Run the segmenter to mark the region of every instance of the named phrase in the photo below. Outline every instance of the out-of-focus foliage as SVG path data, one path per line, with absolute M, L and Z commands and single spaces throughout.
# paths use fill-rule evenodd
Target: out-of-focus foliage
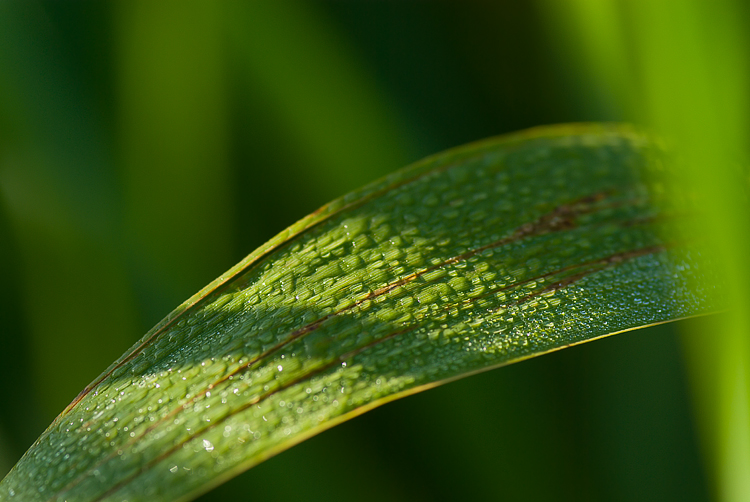
M 555 122 L 623 120 L 658 123 L 640 94 L 659 74 L 673 77 L 654 100 L 678 99 L 668 92 L 688 82 L 697 47 L 679 43 L 682 66 L 643 65 L 651 43 L 643 27 L 650 21 L 667 39 L 696 40 L 692 32 L 711 25 L 708 33 L 743 33 L 737 2 L 722 2 L 690 19 L 648 10 L 644 2 L 577 2 L 585 19 L 572 30 L 552 2 L 250 2 L 40 2 L 13 0 L 0 3 L 0 320 L 0 376 L 4 397 L 0 412 L 0 467 L 9 467 L 78 391 L 173 307 L 278 231 L 330 199 L 434 151 L 495 134 Z M 614 338 L 455 383 L 379 409 L 302 444 L 206 495 L 204 500 L 237 497 L 344 500 L 356 493 L 362 500 L 552 499 L 557 500 L 646 499 L 704 500 L 711 489 L 700 463 L 678 343 L 672 327 L 660 327 Z M 701 75 L 722 63 L 732 105 L 747 117 L 741 66 L 731 65 L 736 55 L 712 51 L 694 71 Z M 690 110 L 690 93 L 676 101 L 675 110 Z M 692 372 L 698 389 L 712 377 Z M 700 416 L 722 407 L 706 403 Z M 748 48 L 741 38 L 735 45 L 739 55 Z M 641 50 L 628 45 L 644 37 Z

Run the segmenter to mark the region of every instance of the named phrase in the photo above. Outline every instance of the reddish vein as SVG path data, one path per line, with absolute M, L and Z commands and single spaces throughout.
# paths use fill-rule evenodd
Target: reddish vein
M 591 204 L 605 199 L 605 193 L 598 193 L 560 205 L 531 222 L 522 225 L 509 236 L 468 251 L 416 272 L 375 290 L 349 305 L 326 315 L 294 331 L 285 339 L 239 367 L 208 385 L 205 391 L 199 393 L 177 406 L 169 413 L 150 426 L 137 436 L 129 440 L 127 445 L 134 443 L 166 421 L 172 418 L 216 386 L 230 379 L 239 373 L 247 371 L 256 364 L 295 341 L 313 332 L 327 321 L 357 307 L 365 302 L 386 294 L 401 286 L 405 285 L 432 271 L 464 261 L 486 250 L 501 247 L 526 238 L 575 228 L 576 224 L 575 220 L 578 216 L 621 204 L 617 203 L 607 206 L 595 207 Z M 69 491 L 89 473 L 116 455 L 112 453 L 71 481 L 61 492 Z M 158 333 L 177 321 L 179 316 L 174 318 L 132 352 L 128 357 L 130 359 L 151 342 Z M 204 301 L 219 289 L 227 286 L 229 282 L 250 269 L 251 263 L 203 297 L 198 301 Z M 72 406 L 117 367 L 113 367 L 107 375 L 103 375 L 98 381 L 82 392 Z M 503 289 L 520 286 L 535 279 L 530 279 L 508 286 Z M 538 279 L 558 273 L 577 266 L 571 266 L 553 273 L 546 274 Z M 379 343 L 394 336 L 390 335 L 375 341 Z M 253 402 L 258 402 L 266 397 L 260 396 Z M 403 181 L 405 184 L 418 178 Z M 265 252 L 264 257 L 274 249 Z M 199 304 L 195 302 L 189 309 Z M 179 314 L 184 315 L 188 309 Z M 388 190 L 395 187 L 389 185 Z M 369 348 L 369 344 L 361 349 Z M 124 364 L 126 359 L 119 363 Z

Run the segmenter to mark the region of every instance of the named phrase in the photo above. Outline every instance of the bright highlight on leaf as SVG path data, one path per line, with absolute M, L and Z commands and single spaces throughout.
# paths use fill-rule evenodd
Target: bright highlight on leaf
M 669 163 L 662 150 L 646 136 L 626 126 L 575 125 L 542 128 L 461 147 L 429 158 L 329 204 L 278 235 L 170 314 L 78 396 L 29 450 L 0 485 L 0 499 L 32 501 L 187 500 L 304 439 L 380 404 L 463 376 L 622 331 L 715 311 L 717 300 L 704 293 L 711 281 L 700 258 L 700 240 L 689 234 L 690 197 L 673 197 L 658 177 Z

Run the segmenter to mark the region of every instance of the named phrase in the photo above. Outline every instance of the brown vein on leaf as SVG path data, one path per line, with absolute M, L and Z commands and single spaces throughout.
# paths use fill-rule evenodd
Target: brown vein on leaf
M 482 155 L 463 158 L 458 162 L 450 163 L 427 170 L 409 178 L 398 181 L 342 206 L 317 220 L 314 218 L 320 215 L 334 203 L 330 203 L 322 206 L 306 217 L 311 222 L 283 241 L 270 246 L 213 288 L 206 292 L 173 318 L 161 326 L 150 336 L 104 373 L 83 389 L 55 420 L 57 421 L 66 414 L 97 386 L 108 377 L 117 369 L 133 359 L 159 336 L 190 312 L 203 304 L 241 277 L 250 272 L 253 268 L 282 247 L 289 244 L 309 230 L 341 213 L 361 206 L 375 198 L 395 189 L 400 188 L 435 173 L 444 172 L 459 165 L 479 159 Z
M 357 355 L 370 347 L 400 335 L 414 330 L 418 326 L 413 326 L 389 334 L 377 340 L 371 342 L 361 347 L 352 350 L 313 370 L 290 381 L 282 384 L 277 388 L 269 391 L 251 400 L 188 437 L 179 441 L 168 450 L 151 460 L 137 472 L 114 485 L 107 491 L 93 501 L 98 502 L 111 495 L 159 463 L 167 459 L 189 442 L 200 438 L 200 436 L 222 424 L 231 418 L 291 387 L 308 381 L 316 376 Z
M 599 266 L 599 268 L 590 270 L 590 274 L 605 269 L 610 265 L 614 265 L 632 258 L 649 254 L 653 254 L 664 250 L 675 245 L 674 243 L 669 245 L 656 245 L 618 253 L 602 258 L 582 263 L 575 264 L 551 271 L 517 282 L 493 289 L 483 294 L 472 297 L 450 305 L 451 308 L 460 305 L 472 303 L 478 300 L 490 297 L 502 292 L 518 288 L 530 283 L 547 279 L 564 273 L 583 268 Z M 542 294 L 549 291 L 542 291 L 537 294 L 537 296 Z M 511 305 L 506 305 L 499 308 L 507 307 Z M 563 277 L 560 282 L 565 281 Z
M 646 247 L 614 254 L 601 259 L 579 264 L 573 265 L 510 285 L 496 290 L 489 294 L 446 305 L 443 310 L 449 310 L 466 302 L 470 302 L 491 295 L 500 291 L 515 288 L 531 282 L 556 275 L 579 268 L 598 265 L 598 268 L 587 269 L 539 289 L 511 303 L 497 307 L 492 310 L 522 305 L 533 298 L 549 292 L 562 289 L 590 275 L 619 265 L 627 261 L 638 257 L 665 251 L 674 244 L 660 245 Z M 372 341 L 356 350 L 356 354 L 350 354 L 340 357 L 341 362 L 398 335 L 413 331 L 420 327 L 420 323 L 429 318 L 429 314 L 424 317 L 411 326 L 401 331 L 390 334 Z
M 293 386 L 310 380 L 315 376 L 346 360 L 356 356 L 373 347 L 398 336 L 415 330 L 421 326 L 418 322 L 411 326 L 384 336 L 346 353 L 318 368 L 256 398 L 251 400 L 210 425 L 198 431 L 192 436 L 174 445 L 168 450 L 152 460 L 138 472 L 117 484 L 98 498 L 96 502 L 112 494 L 159 463 L 165 460 L 189 442 L 197 439 L 203 434 L 213 429 L 231 418 L 257 404 Z M 658 245 L 613 254 L 601 259 L 579 264 L 573 265 L 510 285 L 501 289 L 508 289 L 580 268 L 599 265 L 597 267 L 583 270 L 579 272 L 531 293 L 515 301 L 512 305 L 520 305 L 535 297 L 539 296 L 551 291 L 562 289 L 592 274 L 620 264 L 624 262 L 639 257 L 664 251 L 670 246 Z M 459 305 L 462 301 L 446 306 L 451 308 Z
M 604 199 L 603 192 L 589 196 L 583 197 L 567 204 L 560 205 L 550 212 L 543 215 L 533 222 L 525 224 L 520 227 L 509 236 L 499 240 L 471 250 L 419 271 L 410 274 L 403 278 L 371 292 L 349 305 L 326 315 L 313 322 L 294 331 L 285 339 L 231 372 L 208 385 L 206 391 L 210 390 L 241 372 L 247 371 L 257 363 L 265 359 L 295 341 L 313 332 L 330 319 L 336 317 L 361 305 L 365 302 L 377 298 L 430 272 L 446 266 L 464 261 L 486 250 L 503 246 L 528 237 L 541 235 L 552 232 L 569 229 L 575 226 L 573 218 L 592 211 L 590 203 Z M 198 394 L 186 403 L 190 404 L 202 395 Z
M 367 301 L 384 295 L 403 285 L 407 284 L 428 273 L 446 266 L 464 261 L 486 250 L 504 246 L 529 237 L 575 228 L 575 218 L 604 208 L 591 205 L 605 199 L 606 195 L 603 191 L 558 206 L 531 222 L 521 225 L 509 236 L 468 251 L 416 272 L 373 291 L 349 305 L 326 315 L 294 331 L 284 340 L 227 374 L 210 383 L 205 389 L 189 399 L 177 405 L 173 410 L 126 443 L 124 447 L 134 444 L 147 434 L 175 416 L 191 404 L 202 398 L 217 385 L 229 380 L 237 374 L 248 371 L 258 363 L 295 341 L 313 332 L 328 320 L 353 309 Z M 68 491 L 77 484 L 88 474 L 115 456 L 114 452 L 72 480 L 62 491 Z M 605 207 L 615 207 L 626 202 L 615 202 Z
M 594 268 L 585 270 L 564 278 L 554 283 L 550 284 L 515 301 L 511 306 L 518 306 L 534 298 L 550 292 L 562 289 L 592 274 L 618 265 L 624 262 L 638 257 L 665 251 L 673 245 L 656 245 L 614 254 L 606 258 L 590 263 L 599 266 Z
M 284 241 L 268 248 L 211 290 L 206 293 L 173 318 L 157 329 L 154 333 L 135 348 L 107 371 L 86 387 L 63 411 L 54 421 L 57 422 L 83 399 L 89 393 L 117 369 L 136 357 L 159 336 L 194 309 L 202 305 L 233 282 L 251 271 L 254 266 L 260 263 L 274 252 L 312 228 L 345 211 L 354 209 L 387 192 L 405 186 L 431 174 L 443 172 L 462 164 L 479 159 L 481 155 L 467 157 L 458 162 L 449 163 L 396 182 L 341 207 L 304 227 Z M 293 338 L 288 343 L 312 331 L 328 319 L 360 304 L 370 298 L 365 298 L 351 306 L 323 317 L 307 326 L 292 333 Z M 224 378 L 209 385 L 208 390 L 241 371 L 247 370 L 251 365 L 283 347 L 287 343 L 283 343 L 271 349 Z M 112 457 L 108 457 L 103 460 L 72 481 L 63 490 L 67 491 L 80 481 L 80 477 L 84 476 Z M 146 434 L 165 420 L 178 413 L 182 407 L 178 407 L 166 417 L 146 430 L 143 434 Z M 306 218 L 311 219 L 325 211 L 331 204 L 329 203 L 321 207 Z M 189 404 L 201 396 L 196 396 L 184 404 Z M 139 439 L 142 435 L 132 439 L 127 445 Z M 430 271 L 426 269 L 423 273 Z
M 432 174 L 447 171 L 455 167 L 481 159 L 487 154 L 481 149 L 490 144 L 504 144 L 507 149 L 518 146 L 518 141 L 543 138 L 549 133 L 545 128 L 538 128 L 535 134 L 522 135 L 516 134 L 510 134 L 475 143 L 475 148 L 480 149 L 480 153 L 461 158 L 452 162 L 419 172 L 414 176 L 397 181 L 347 204 L 346 204 L 315 221 L 315 217 L 322 213 L 334 203 L 323 205 L 303 220 L 309 220 L 309 224 L 300 229 L 283 241 L 270 246 L 213 288 L 206 292 L 174 317 L 155 330 L 153 334 L 141 343 L 119 361 L 88 385 L 74 399 L 56 418 L 53 424 L 59 421 L 89 393 L 116 370 L 131 360 L 181 318 L 196 308 L 204 304 L 207 300 L 242 276 L 251 271 L 253 267 L 269 256 L 278 249 L 290 243 L 310 229 L 345 211 L 356 208 L 389 191 L 412 183 Z M 439 161 L 440 157 L 448 156 L 453 152 L 450 150 L 435 157 L 428 158 L 421 162 Z M 554 134 L 551 138 L 557 138 Z

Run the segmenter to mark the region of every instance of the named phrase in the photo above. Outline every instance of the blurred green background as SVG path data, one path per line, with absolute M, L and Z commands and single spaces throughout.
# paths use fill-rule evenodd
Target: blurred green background
M 711 146 L 747 148 L 747 7 L 744 2 L 686 2 L 592 0 L 297 2 L 186 1 L 50 2 L 0 1 L 0 455 L 0 478 L 79 391 L 169 311 L 273 235 L 331 199 L 433 152 L 478 139 L 541 124 L 580 121 L 632 121 L 688 137 L 707 128 L 717 132 Z M 737 400 L 715 391 L 724 384 L 712 372 L 726 357 L 700 333 L 716 333 L 716 323 L 698 320 L 632 332 L 473 377 L 384 406 L 303 443 L 206 494 L 199 500 L 422 501 L 483 500 L 741 500 L 748 465 L 747 408 L 746 348 L 741 318 L 731 329 L 743 336 L 725 346 L 739 358 L 740 412 L 721 415 L 712 411 Z M 737 489 L 724 489 L 721 442 L 736 444 L 730 468 Z M 718 440 L 713 432 L 728 415 L 735 418 Z M 731 245 L 738 255 L 747 243 L 741 230 Z

